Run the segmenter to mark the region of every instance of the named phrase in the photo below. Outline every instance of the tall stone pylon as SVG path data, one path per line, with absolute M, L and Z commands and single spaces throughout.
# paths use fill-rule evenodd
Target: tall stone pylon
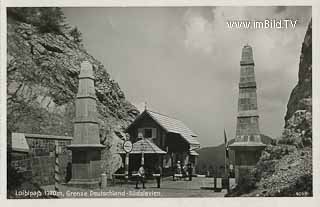
M 81 68 L 79 78 L 79 86 L 75 105 L 76 111 L 74 123 L 74 137 L 71 145 L 67 146 L 72 152 L 72 177 L 68 184 L 74 186 L 94 188 L 98 187 L 101 173 L 101 151 L 105 146 L 100 143 L 98 119 L 97 120 L 96 97 L 95 92 L 93 71 L 92 66 L 89 62 L 86 61 L 81 64 Z
M 235 150 L 235 172 L 236 180 L 238 181 L 244 176 L 248 175 L 248 171 L 253 168 L 256 164 L 261 154 L 262 149 L 266 146 L 261 142 L 261 139 L 259 125 L 259 118 L 257 100 L 257 87 L 255 77 L 253 56 L 252 47 L 248 45 L 245 45 L 242 50 L 242 54 L 240 64 L 240 75 L 239 90 L 238 109 L 237 124 L 235 142 L 229 146 L 231 150 Z

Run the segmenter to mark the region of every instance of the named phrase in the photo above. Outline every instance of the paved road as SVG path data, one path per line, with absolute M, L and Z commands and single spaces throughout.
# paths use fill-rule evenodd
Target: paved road
M 61 185 L 60 188 L 59 197 L 64 198 L 73 198 L 80 197 L 78 198 L 105 197 L 119 198 L 122 197 L 150 197 L 154 198 L 159 197 L 222 197 L 226 194 L 223 192 L 215 192 L 212 190 L 204 190 L 199 188 L 204 185 L 203 184 L 208 182 L 208 178 L 193 178 L 193 181 L 178 180 L 180 181 L 173 181 L 170 179 L 163 180 L 161 184 L 161 188 L 156 188 L 156 182 L 153 180 L 149 180 L 146 184 L 146 189 L 142 189 L 140 183 L 140 189 L 135 189 L 135 184 L 118 184 L 107 186 L 107 189 L 102 190 L 100 189 L 94 189 L 92 190 L 80 188 L 73 188 L 65 185 Z M 52 192 L 55 186 L 44 186 L 43 188 L 48 191 L 48 193 Z

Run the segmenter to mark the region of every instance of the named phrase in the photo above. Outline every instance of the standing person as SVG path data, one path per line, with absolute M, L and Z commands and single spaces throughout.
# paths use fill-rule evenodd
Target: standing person
M 192 164 L 190 163 L 188 163 L 188 171 L 189 181 L 192 181 L 192 170 L 193 172 Z
M 182 177 L 185 178 L 188 176 L 188 172 L 187 167 L 188 169 L 187 165 L 184 165 L 182 169 Z
M 156 168 L 155 173 L 159 175 L 156 176 L 157 184 L 157 188 L 160 188 L 160 185 L 162 173 L 162 169 L 160 165 Z
M 145 188 L 145 179 L 144 181 L 145 177 L 145 170 L 143 166 L 144 165 L 141 165 L 138 171 L 138 176 L 136 182 L 136 189 L 138 189 L 139 180 L 140 182 L 141 180 L 143 187 L 144 190 Z
M 67 184 L 71 179 L 72 177 L 72 163 L 70 162 L 68 162 L 66 172 L 66 178 L 65 179 Z
M 180 161 L 177 161 L 177 174 L 181 174 L 181 166 Z
M 181 179 L 182 170 L 181 166 L 180 161 L 177 161 L 176 168 L 176 174 L 179 174 L 177 176 L 180 181 Z

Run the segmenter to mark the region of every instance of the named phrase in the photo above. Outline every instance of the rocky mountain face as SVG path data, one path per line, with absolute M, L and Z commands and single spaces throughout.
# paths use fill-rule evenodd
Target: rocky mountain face
M 262 154 L 260 165 L 264 165 L 266 162 L 272 163 L 271 168 L 273 173 L 264 175 L 258 184 L 258 189 L 269 189 L 262 191 L 262 194 L 268 195 L 285 196 L 289 195 L 294 196 L 308 196 L 312 195 L 312 23 L 310 20 L 305 36 L 301 51 L 298 78 L 298 83 L 293 90 L 290 96 L 287 107 L 287 112 L 285 118 L 285 126 L 281 140 L 279 140 L 278 146 L 271 147 L 269 146 Z M 279 159 L 271 159 L 270 157 L 274 156 L 277 155 Z
M 238 187 L 227 196 L 312 196 L 312 145 L 312 22 L 310 21 L 302 46 L 299 68 L 299 79 L 298 83 L 291 93 L 287 108 L 287 112 L 285 118 L 285 125 L 282 137 L 276 144 L 269 145 L 263 150 L 259 161 L 256 166 L 240 188 Z
M 312 196 L 312 23 L 310 20 L 302 46 L 299 67 L 299 79 L 298 83 L 291 93 L 287 107 L 287 112 L 285 118 L 285 126 L 282 138 L 276 146 L 268 146 L 263 152 L 255 172 L 260 175 L 261 179 L 257 184 L 257 191 L 250 195 L 275 196 Z
M 256 183 L 255 190 L 246 196 L 312 196 L 312 152 L 309 147 L 298 148 L 293 145 L 278 145 L 276 146 L 268 146 L 264 151 L 255 169 L 254 173 L 259 181 Z
M 298 83 L 291 93 L 289 101 L 287 107 L 287 112 L 285 118 L 285 129 L 283 135 L 283 139 L 288 142 L 292 142 L 296 144 L 305 145 L 312 145 L 312 22 L 310 22 L 302 46 L 299 68 L 299 79 Z
M 106 69 L 102 64 L 86 51 L 82 44 L 65 31 L 60 33 L 39 31 L 41 30 L 35 25 L 20 21 L 15 18 L 10 18 L 10 12 L 8 16 L 7 37 L 7 122 L 8 131 L 13 132 L 35 133 L 73 136 L 73 120 L 75 113 L 75 101 L 78 85 L 78 77 L 80 70 L 80 63 L 85 60 L 90 62 L 93 67 L 95 78 L 95 85 L 100 124 L 100 134 L 101 142 L 108 146 L 104 156 L 105 160 L 109 160 L 105 167 L 115 170 L 119 167 L 121 158 L 113 153 L 120 144 L 125 135 L 122 132 L 134 119 L 140 112 L 131 104 L 127 101 L 123 92 L 115 81 L 111 78 Z

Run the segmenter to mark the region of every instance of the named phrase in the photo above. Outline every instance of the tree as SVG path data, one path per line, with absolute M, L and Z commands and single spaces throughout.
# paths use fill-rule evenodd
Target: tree
M 14 8 L 8 8 L 7 13 L 8 11 L 8 16 L 17 20 L 20 21 L 37 26 L 39 27 L 40 31 L 45 33 L 50 32 L 52 32 L 58 34 L 62 34 L 62 30 L 68 28 L 68 26 L 65 22 L 65 17 L 61 9 L 62 8 L 54 7 L 41 7 L 37 8 L 33 7 L 18 7 Z
M 78 43 L 82 42 L 82 33 L 77 29 L 79 28 L 75 27 L 70 31 L 70 34 L 73 38 L 76 43 Z
M 7 16 L 15 19 L 19 21 L 35 25 L 37 22 L 38 24 L 38 18 L 37 16 L 39 8 L 29 7 L 8 7 L 7 10 Z
M 66 26 L 65 21 L 65 17 L 61 9 L 62 8 L 55 7 L 51 7 L 53 8 L 40 8 L 39 27 L 40 31 L 45 33 L 48 32 L 53 32 L 59 34 L 63 33 L 62 32 L 62 29 Z

